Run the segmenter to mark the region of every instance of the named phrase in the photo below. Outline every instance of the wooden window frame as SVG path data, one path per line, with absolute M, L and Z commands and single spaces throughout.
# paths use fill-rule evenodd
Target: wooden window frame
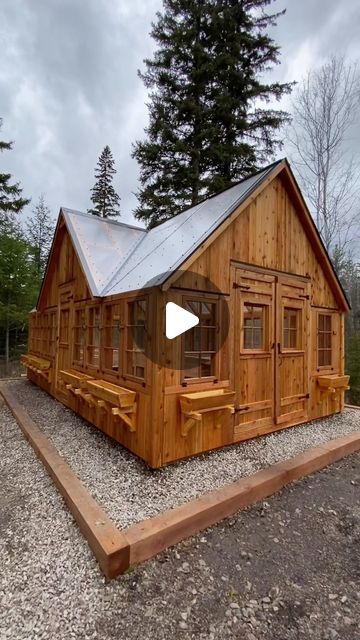
M 288 304 L 282 305 L 281 328 L 281 353 L 304 353 L 304 346 L 303 342 L 304 338 L 303 325 L 303 310 L 302 306 L 298 306 L 295 301 L 292 301 Z M 285 310 L 288 310 L 297 312 L 297 318 L 298 316 L 296 331 L 296 347 L 285 346 Z M 291 331 L 292 330 L 289 326 L 288 330 Z
M 324 310 L 317 311 L 316 318 L 316 363 L 317 371 L 334 370 L 334 317 L 335 314 L 331 311 Z M 330 348 L 319 348 L 319 334 L 330 335 L 331 340 L 331 344 Z M 327 316 L 330 318 L 331 326 L 329 331 L 320 331 L 319 327 L 320 325 L 320 316 Z M 319 365 L 319 355 L 320 351 L 325 352 L 330 352 L 331 359 L 329 364 Z
M 73 330 L 72 353 L 72 362 L 74 366 L 84 369 L 86 364 L 87 332 L 87 307 L 83 304 L 76 304 L 74 307 L 74 321 Z M 84 337 L 83 344 L 76 342 L 76 330 L 82 326 L 76 323 L 77 313 L 80 313 L 82 311 L 84 315 L 83 335 Z M 83 347 L 83 358 L 82 362 L 75 358 L 75 354 L 76 346 Z
M 242 299 L 240 307 L 240 354 L 245 356 L 258 355 L 269 355 L 271 352 L 269 341 L 270 331 L 270 325 L 271 319 L 270 310 L 272 306 L 262 295 L 250 294 Z M 261 349 L 251 348 L 245 348 L 244 344 L 245 340 L 244 309 L 246 305 L 251 306 L 255 306 L 264 308 L 263 346 L 265 347 Z
M 128 298 L 124 300 L 125 308 L 124 342 L 123 355 L 122 377 L 126 380 L 127 379 L 145 384 L 147 378 L 148 368 L 146 352 L 146 348 L 143 350 L 131 348 L 133 349 L 128 349 L 129 336 L 133 327 L 140 326 L 145 326 L 145 344 L 148 339 L 149 313 L 149 295 L 145 295 L 141 297 Z M 135 352 L 144 353 L 144 376 L 138 376 L 128 372 L 128 353 L 137 353 Z M 143 301 L 146 303 L 145 320 L 145 325 L 134 325 L 129 323 L 130 315 L 130 304 Z M 131 345 L 134 347 L 134 340 Z
M 113 300 L 115 301 L 103 303 L 103 320 L 101 337 L 102 365 L 102 370 L 105 372 L 117 377 L 123 376 L 124 368 L 124 353 L 125 349 L 124 338 L 124 300 Z M 118 352 L 118 369 L 111 368 L 106 366 L 107 359 L 106 354 L 107 351 L 111 352 L 117 350 Z M 119 333 L 118 338 L 118 344 L 117 348 L 107 343 L 106 340 L 108 330 L 111 337 L 112 333 L 112 329 L 117 326 Z M 119 321 L 118 326 L 113 324 L 113 312 L 111 312 L 111 324 L 107 324 L 107 309 L 113 309 L 114 307 L 118 307 L 119 313 Z
M 99 372 L 101 369 L 101 354 L 102 332 L 102 306 L 99 302 L 98 304 L 93 304 L 86 307 L 86 331 L 85 346 L 86 350 L 85 361 L 85 367 Z M 99 343 L 98 345 L 90 343 L 90 330 L 96 327 L 97 325 L 90 324 L 90 319 L 91 311 L 99 308 L 99 323 L 98 327 L 99 331 Z M 89 359 L 89 350 L 98 348 L 99 352 L 99 358 L 98 365 L 91 363 Z
M 214 370 L 214 374 L 209 376 L 195 377 L 193 378 L 185 377 L 185 335 L 181 335 L 181 370 L 180 381 L 182 385 L 194 385 L 213 383 L 219 380 L 220 367 L 219 352 L 220 320 L 220 300 L 219 296 L 214 296 L 203 294 L 190 293 L 182 296 L 182 305 L 184 309 L 187 302 L 202 302 L 215 304 L 215 349 L 213 361 Z M 200 349 L 199 354 L 203 353 Z M 209 353 L 211 352 L 204 351 L 204 353 Z

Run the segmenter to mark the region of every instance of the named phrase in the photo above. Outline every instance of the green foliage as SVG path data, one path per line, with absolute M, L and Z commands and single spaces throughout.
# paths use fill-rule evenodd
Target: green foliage
M 31 200 L 21 197 L 22 189 L 18 183 L 10 184 L 11 174 L 7 173 L 0 173 L 0 218 L 4 218 L 8 215 L 14 213 L 19 213 Z M 0 140 L 0 151 L 11 150 L 13 145 L 13 142 L 4 142 Z M 2 120 L 0 117 L 0 130 L 2 125 Z
M 51 215 L 50 210 L 45 203 L 44 196 L 41 195 L 36 206 L 34 207 L 32 217 L 26 223 L 26 237 L 33 252 L 33 259 L 36 269 L 37 275 L 41 278 L 43 277 L 54 233 L 55 223 Z
M 147 139 L 134 144 L 133 155 L 139 163 L 141 188 L 137 195 L 140 203 L 135 212 L 137 218 L 145 221 L 151 226 L 196 203 L 201 199 L 231 185 L 269 159 L 281 144 L 279 129 L 289 118 L 285 112 L 261 105 L 290 92 L 292 84 L 266 83 L 263 79 L 263 73 L 279 62 L 279 48 L 265 31 L 283 12 L 268 15 L 263 8 L 273 0 L 164 0 L 164 13 L 157 13 L 157 22 L 153 24 L 151 34 L 158 47 L 152 59 L 145 60 L 146 71 L 140 75 L 150 92 L 149 125 L 146 131 Z
M 333 255 L 333 261 L 338 274 L 352 309 L 346 318 L 345 329 L 345 367 L 346 373 L 350 375 L 350 389 L 347 395 L 347 403 L 360 405 L 360 264 L 354 261 L 351 256 L 335 248 Z
M 98 161 L 95 171 L 95 175 L 96 181 L 94 186 L 91 190 L 91 200 L 94 206 L 93 208 L 88 210 L 88 212 L 99 217 L 107 218 L 110 217 L 115 217 L 119 215 L 119 208 L 120 198 L 116 192 L 112 183 L 116 170 L 114 166 L 114 160 L 109 146 L 106 146 L 102 152 Z
M 347 400 L 350 404 L 359 405 L 360 407 L 360 330 L 347 338 L 346 350 L 346 373 L 350 375 L 350 390 L 348 393 Z
M 19 230 L 18 226 L 13 218 L 9 217 L 0 224 L 0 338 L 3 345 L 5 360 L 7 364 L 11 355 L 11 346 L 14 346 L 14 342 L 11 338 L 13 334 L 22 333 L 26 329 L 28 320 L 28 313 L 36 303 L 40 283 L 29 244 Z

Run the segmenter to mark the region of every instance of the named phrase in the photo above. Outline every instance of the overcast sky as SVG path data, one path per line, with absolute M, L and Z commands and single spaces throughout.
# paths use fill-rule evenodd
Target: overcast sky
M 153 44 L 149 36 L 151 22 L 162 5 L 161 0 L 0 0 L 0 116 L 4 120 L 0 139 L 16 141 L 13 151 L 3 153 L 0 158 L 0 171 L 10 172 L 22 184 L 25 196 L 32 198 L 32 206 L 43 192 L 54 216 L 58 214 L 60 205 L 85 211 L 89 205 L 89 191 L 94 181 L 93 172 L 100 153 L 106 144 L 112 148 L 116 163 L 115 187 L 121 196 L 122 221 L 133 221 L 131 212 L 137 203 L 133 192 L 137 189 L 138 165 L 130 156 L 132 142 L 141 137 L 147 121 L 146 92 L 137 74 L 144 58 L 152 54 Z M 271 33 L 281 48 L 281 66 L 277 67 L 273 77 L 282 80 L 299 80 L 309 68 L 320 66 L 331 53 L 344 53 L 351 61 L 360 58 L 360 0 L 278 0 L 272 6 L 273 10 L 288 9 Z M 360 133 L 358 129 L 355 134 L 360 146 Z

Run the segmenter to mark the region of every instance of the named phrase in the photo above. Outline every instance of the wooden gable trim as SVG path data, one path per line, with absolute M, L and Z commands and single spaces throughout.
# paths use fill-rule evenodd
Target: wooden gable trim
M 195 251 L 185 260 L 181 266 L 181 271 L 189 270 L 191 266 L 209 247 L 233 222 L 262 192 L 277 176 L 281 177 L 284 181 L 286 187 L 293 198 L 298 212 L 299 218 L 320 265 L 335 297 L 338 301 L 343 311 L 349 311 L 350 307 L 323 243 L 313 221 L 307 206 L 286 159 L 278 164 L 264 181 L 241 203 Z M 170 287 L 181 275 L 178 270 L 170 276 L 162 286 L 162 291 L 167 291 Z

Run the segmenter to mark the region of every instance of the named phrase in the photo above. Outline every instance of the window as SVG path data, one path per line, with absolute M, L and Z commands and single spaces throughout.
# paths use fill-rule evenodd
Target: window
M 56 341 L 57 319 L 57 312 L 52 310 L 49 314 L 49 353 L 50 357 L 55 355 L 56 345 Z
M 85 308 L 75 309 L 74 339 L 74 352 L 73 359 L 76 363 L 80 365 L 84 365 L 85 332 L 86 330 L 85 312 Z
M 146 321 L 147 307 L 146 300 L 136 300 L 127 303 L 127 313 L 128 311 L 127 326 L 126 353 L 126 369 L 127 373 L 139 378 L 145 378 L 145 367 Z
M 99 368 L 100 364 L 100 306 L 90 307 L 88 310 L 88 335 L 87 358 L 87 364 Z
M 243 322 L 244 334 L 244 350 L 264 350 L 265 336 L 264 338 L 265 317 L 266 309 L 265 305 L 260 305 L 249 303 L 244 303 L 244 310 Z
M 69 309 L 61 309 L 60 314 L 60 343 L 65 344 L 69 344 L 69 317 L 70 313 Z
M 331 366 L 332 362 L 332 317 L 330 314 L 326 314 L 318 313 L 318 342 L 317 346 L 318 350 L 318 366 L 321 367 Z
M 285 307 L 283 314 L 283 349 L 301 349 L 300 340 L 301 314 L 301 309 L 289 308 Z
M 104 368 L 114 371 L 119 371 L 120 327 L 120 305 L 106 305 L 105 307 L 103 341 L 104 364 Z
M 215 376 L 215 366 L 217 322 L 217 307 L 216 302 L 204 301 L 187 300 L 184 305 L 186 310 L 195 315 L 199 318 L 199 324 L 186 332 L 183 337 L 184 353 L 183 367 L 184 373 L 184 379 L 196 378 L 197 379 Z

